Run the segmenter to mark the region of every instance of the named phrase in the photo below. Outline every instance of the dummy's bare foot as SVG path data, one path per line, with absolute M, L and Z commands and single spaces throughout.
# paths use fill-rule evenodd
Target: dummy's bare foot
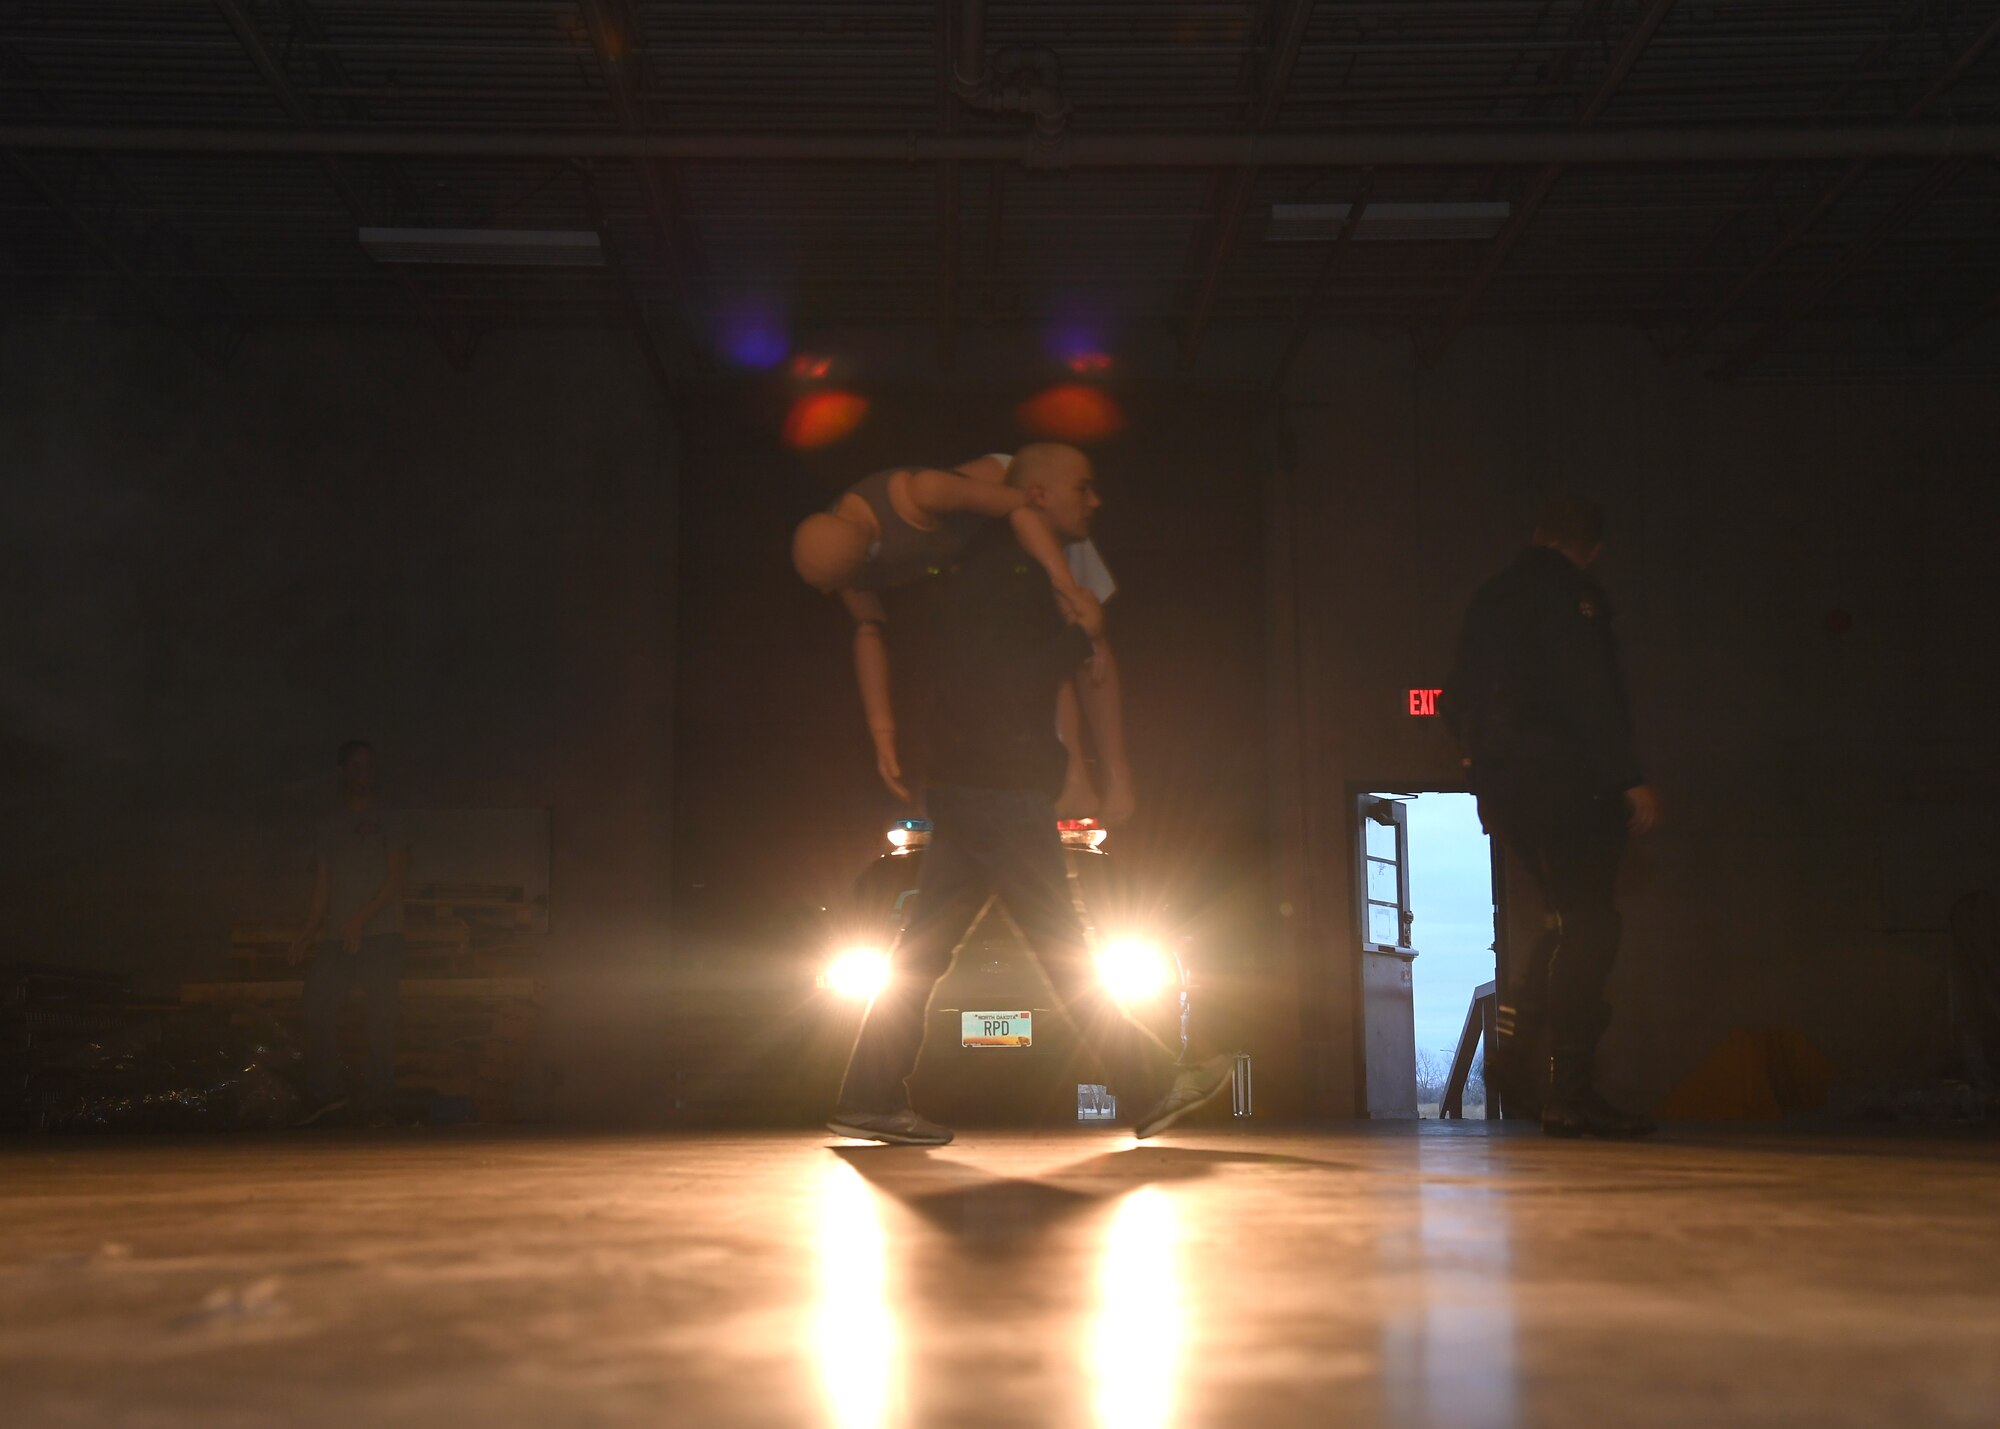
M 1087 773 L 1073 765 L 1055 805 L 1058 818 L 1065 820 L 1087 818 L 1097 816 L 1100 802 L 1095 788 Z
M 1121 777 L 1115 775 L 1108 778 L 1103 797 L 1099 802 L 1097 816 L 1100 822 L 1108 826 L 1120 824 L 1131 818 L 1136 811 L 1137 803 L 1136 790 L 1129 774 Z

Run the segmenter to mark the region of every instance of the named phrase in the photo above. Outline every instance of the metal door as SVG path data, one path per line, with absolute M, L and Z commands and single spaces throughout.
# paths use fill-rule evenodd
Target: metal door
M 1413 1119 L 1419 1114 L 1416 1096 L 1412 934 L 1407 807 L 1403 801 L 1365 793 L 1356 800 L 1354 830 L 1363 1016 L 1365 1094 L 1369 1116 L 1382 1119 Z

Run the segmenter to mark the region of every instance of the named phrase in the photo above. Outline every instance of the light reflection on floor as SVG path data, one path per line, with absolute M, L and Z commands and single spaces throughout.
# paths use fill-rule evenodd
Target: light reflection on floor
M 1096 1423 L 1103 1429 L 1160 1429 L 1174 1422 L 1179 1368 L 1186 1337 L 1184 1293 L 1181 1281 L 1181 1233 L 1178 1207 L 1163 1188 L 1145 1185 L 1119 1200 L 1104 1228 L 1097 1270 L 1097 1310 L 1089 1341 L 1089 1370 Z
M 817 1299 L 813 1318 L 814 1358 L 830 1422 L 842 1429 L 869 1429 L 904 1422 L 903 1351 L 890 1293 L 890 1248 L 876 1194 L 848 1163 L 829 1156 L 819 1166 L 814 1201 L 814 1243 L 817 1254 Z
M 1414 1280 L 1405 1307 L 1384 1319 L 1382 1368 L 1385 1392 L 1399 1423 L 1448 1424 L 1464 1429 L 1511 1429 L 1519 1422 L 1510 1205 L 1507 1196 L 1485 1175 L 1484 1147 L 1450 1147 L 1457 1155 L 1446 1165 L 1440 1149 L 1419 1144 L 1414 1226 L 1386 1238 L 1385 1268 L 1399 1269 Z
M 1728 1137 L 1683 1133 L 1636 1145 L 1556 1144 L 1520 1128 L 1430 1125 L 1178 1136 L 1136 1147 L 1125 1136 L 970 1132 L 944 1151 L 831 1147 L 814 1135 L 337 1134 L 276 1138 L 0 1139 L 0 1425 L 117 1424 L 202 1429 L 283 1422 L 303 1429 L 588 1426 L 1051 1425 L 1106 1429 L 1303 1425 L 1545 1429 L 2000 1424 L 2000 1143 L 1968 1136 Z

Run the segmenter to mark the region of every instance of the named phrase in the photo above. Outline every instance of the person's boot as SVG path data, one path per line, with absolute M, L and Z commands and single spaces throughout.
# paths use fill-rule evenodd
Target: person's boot
M 1558 1050 L 1553 1057 L 1551 1086 L 1541 1112 L 1541 1123 L 1545 1134 L 1564 1138 L 1587 1137 L 1627 1139 L 1651 1135 L 1658 1128 L 1650 1118 L 1624 1111 L 1608 1101 L 1594 1086 L 1594 1056 L 1591 1052 Z
M 1511 1119 L 1538 1119 L 1548 1090 L 1549 1063 L 1545 1026 L 1535 1009 L 1503 1001 L 1497 1009 L 1495 1034 L 1485 1056 L 1484 1075 L 1489 1097 L 1498 1094 L 1504 1116 Z

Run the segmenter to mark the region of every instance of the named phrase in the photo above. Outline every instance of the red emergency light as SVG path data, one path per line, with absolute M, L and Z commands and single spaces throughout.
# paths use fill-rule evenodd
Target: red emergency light
M 1408 694 L 1408 713 L 1413 717 L 1432 717 L 1437 715 L 1437 701 L 1442 689 L 1409 689 Z

